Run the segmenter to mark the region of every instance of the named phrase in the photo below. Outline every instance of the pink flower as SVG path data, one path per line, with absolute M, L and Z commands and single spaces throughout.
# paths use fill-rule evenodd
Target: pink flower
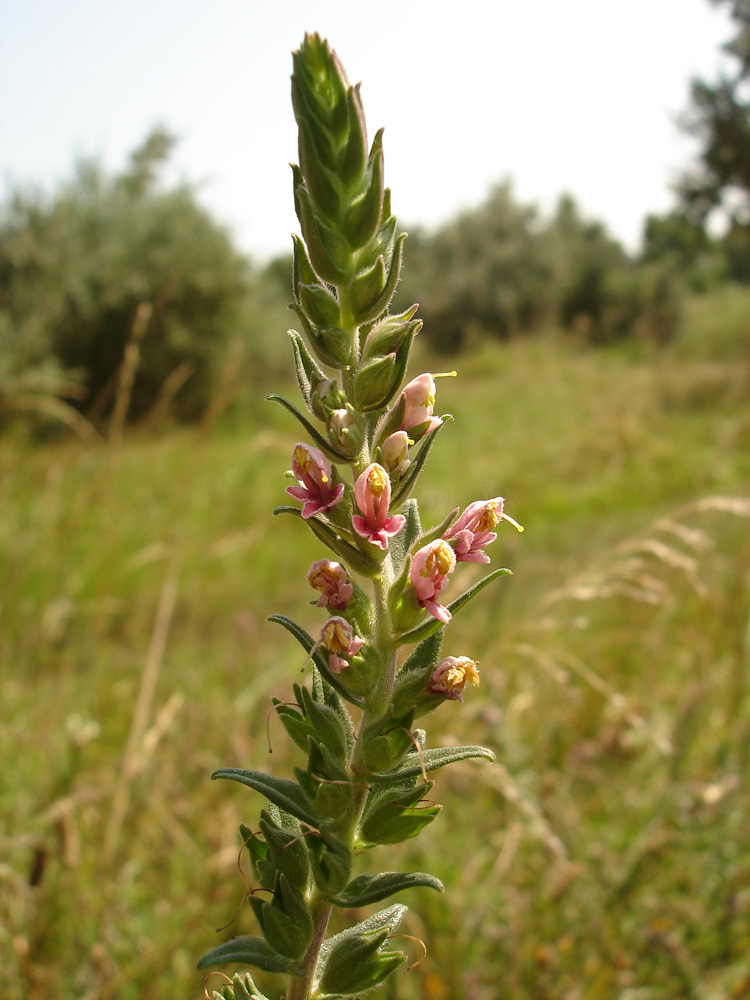
M 341 498 L 344 492 L 344 483 L 334 486 L 330 464 L 321 451 L 303 443 L 299 443 L 294 447 L 292 469 L 295 477 L 300 485 L 288 487 L 285 491 L 292 497 L 303 502 L 302 517 L 307 519 L 334 506 Z
M 414 555 L 410 572 L 410 582 L 415 589 L 419 603 L 437 619 L 444 623 L 450 622 L 452 616 L 448 609 L 438 603 L 436 599 L 445 587 L 456 563 L 456 557 L 450 545 L 442 539 L 437 539 L 417 551 Z
M 489 563 L 490 559 L 482 548 L 494 541 L 498 535 L 492 530 L 501 520 L 508 520 L 520 531 L 524 530 L 518 523 L 503 512 L 504 499 L 500 496 L 492 499 L 476 501 L 470 504 L 442 537 L 454 547 L 457 561 Z
M 321 596 L 317 602 L 318 607 L 329 606 L 336 609 L 343 610 L 353 595 L 353 586 L 343 566 L 326 558 L 312 563 L 307 575 L 307 580 L 313 588 L 321 592 Z
M 408 470 L 410 463 L 408 455 L 409 439 L 407 432 L 402 429 L 391 434 L 386 438 L 381 447 L 381 455 L 384 466 L 390 475 L 400 479 Z
M 354 634 L 353 628 L 344 618 L 336 616 L 329 619 L 322 629 L 320 643 L 329 651 L 329 665 L 331 670 L 337 674 L 350 665 L 345 657 L 350 657 L 356 654 L 365 642 Z
M 361 514 L 352 516 L 352 524 L 356 533 L 384 551 L 388 548 L 388 539 L 402 528 L 406 520 L 404 516 L 399 514 L 387 517 L 391 495 L 390 479 L 385 469 L 377 463 L 372 463 L 358 478 L 355 484 L 355 499 Z
M 417 432 L 416 439 L 421 438 L 424 434 L 432 431 L 442 424 L 442 419 L 433 416 L 433 409 L 435 402 L 435 381 L 431 374 L 425 373 L 412 380 L 404 387 L 403 392 L 406 402 L 404 416 L 401 423 L 401 429 L 407 431 L 414 428 Z
M 467 682 L 475 686 L 479 684 L 478 663 L 465 656 L 458 657 L 448 656 L 443 659 L 437 664 L 428 684 L 428 690 L 433 693 L 443 695 L 449 700 L 455 700 L 462 701 L 462 693 Z

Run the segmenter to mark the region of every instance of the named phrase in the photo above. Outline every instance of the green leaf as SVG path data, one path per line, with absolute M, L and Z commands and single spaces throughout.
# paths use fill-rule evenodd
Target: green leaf
M 197 966 L 198 970 L 227 962 L 236 962 L 257 967 L 267 972 L 275 972 L 301 976 L 305 972 L 292 961 L 279 954 L 263 939 L 247 935 L 243 935 L 226 942 L 213 949 L 201 958 Z
M 308 802 L 300 786 L 294 781 L 250 770 L 227 767 L 219 769 L 212 774 L 212 779 L 225 778 L 236 781 L 253 789 L 283 810 L 312 827 L 317 827 L 320 820 L 311 810 Z
M 313 440 L 316 446 L 331 460 L 335 462 L 338 461 L 348 464 L 349 460 L 348 458 L 333 448 L 328 440 L 322 436 L 314 426 L 294 405 L 279 394 L 271 393 L 265 397 L 267 401 L 274 401 L 279 403 L 299 421 Z
M 441 881 L 434 876 L 424 873 L 383 872 L 374 874 L 364 874 L 350 882 L 344 891 L 331 901 L 340 908 L 357 908 L 379 902 L 389 896 L 405 889 L 421 886 L 429 887 L 439 892 L 444 892 L 444 887 Z
M 321 946 L 318 965 L 321 966 L 332 950 L 344 939 L 361 934 L 365 934 L 386 929 L 390 935 L 395 931 L 409 908 L 402 904 L 394 904 L 389 907 L 374 914 L 362 921 L 349 927 L 325 940 Z
M 437 769 L 452 763 L 471 758 L 480 758 L 494 763 L 496 756 L 493 751 L 485 747 L 469 745 L 465 746 L 434 748 L 423 751 L 421 756 L 415 752 L 407 754 L 406 758 L 399 768 L 390 772 L 372 774 L 370 780 L 381 786 L 400 782 Z
M 325 375 L 318 367 L 309 352 L 301 336 L 294 330 L 289 330 L 288 334 L 292 342 L 295 361 L 295 370 L 300 391 L 308 407 L 312 409 L 312 396 L 313 386 L 318 384 L 325 379 Z
M 316 516 L 306 519 L 302 519 L 301 509 L 287 505 L 280 505 L 273 510 L 273 515 L 286 514 L 291 514 L 301 519 L 319 539 L 351 569 L 363 575 L 370 577 L 380 569 L 379 564 L 375 562 L 367 555 L 343 538 L 333 526 Z
M 351 204 L 344 217 L 342 228 L 351 246 L 356 249 L 365 246 L 375 234 L 381 221 L 383 204 L 384 186 L 384 160 L 382 148 L 383 128 L 376 133 L 370 153 L 367 172 L 369 182 L 363 194 Z
M 316 650 L 312 655 L 312 659 L 316 667 L 328 683 L 349 702 L 360 707 L 364 706 L 364 701 L 347 690 L 329 666 L 320 650 Z M 270 615 L 266 621 L 279 623 L 296 638 L 305 651 L 309 654 L 315 644 L 311 636 L 295 622 L 285 616 L 279 615 Z
M 512 575 L 512 571 L 506 568 L 500 568 L 492 572 L 466 591 L 447 606 L 452 616 L 466 604 L 491 582 L 501 576 Z M 396 644 L 401 645 L 417 642 L 431 635 L 442 626 L 438 620 L 432 619 L 404 634 L 398 638 Z

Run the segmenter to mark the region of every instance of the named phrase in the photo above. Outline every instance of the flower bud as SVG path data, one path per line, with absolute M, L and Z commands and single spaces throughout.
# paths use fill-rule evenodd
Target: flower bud
M 394 432 L 386 438 L 381 447 L 381 457 L 383 466 L 388 472 L 392 479 L 397 480 L 403 477 L 409 467 L 410 463 L 408 450 L 410 441 L 407 433 L 403 430 Z
M 364 419 L 348 404 L 346 407 L 334 410 L 330 415 L 328 423 L 328 435 L 331 442 L 338 451 L 348 458 L 355 458 L 361 450 L 365 437 L 366 429 Z

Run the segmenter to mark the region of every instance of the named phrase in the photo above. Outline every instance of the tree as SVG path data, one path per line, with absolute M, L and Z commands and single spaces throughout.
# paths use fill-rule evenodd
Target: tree
M 199 416 L 205 407 L 247 285 L 248 264 L 234 248 L 227 232 L 197 204 L 193 190 L 187 185 L 164 191 L 159 175 L 175 144 L 172 135 L 158 127 L 132 155 L 124 172 L 109 177 L 95 160 L 78 163 L 73 178 L 50 196 L 16 189 L 3 207 L 0 224 L 0 345 L 15 374 L 55 364 L 63 372 L 76 372 L 87 393 L 81 408 L 107 414 L 115 404 L 127 344 L 138 338 L 140 355 L 129 397 L 130 415 L 139 416 L 150 408 L 177 371 L 186 379 L 175 399 L 175 413 L 188 420 Z
M 722 209 L 734 224 L 744 227 L 750 226 L 750 0 L 710 0 L 716 7 L 720 4 L 729 8 L 731 17 L 737 28 L 735 36 L 722 48 L 734 61 L 734 67 L 725 71 L 716 82 L 694 79 L 691 88 L 691 109 L 682 122 L 685 130 L 699 140 L 701 149 L 697 162 L 681 179 L 678 189 L 683 204 L 691 219 L 703 223 L 715 209 Z

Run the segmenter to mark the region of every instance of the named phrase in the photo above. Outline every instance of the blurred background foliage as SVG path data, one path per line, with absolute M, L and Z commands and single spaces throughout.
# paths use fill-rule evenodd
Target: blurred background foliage
M 549 216 L 519 202 L 505 180 L 477 205 L 430 233 L 410 228 L 399 306 L 418 301 L 425 324 L 417 344 L 413 373 L 456 365 L 460 378 L 439 381 L 438 410 L 455 414 L 424 474 L 423 519 L 435 523 L 450 507 L 500 492 L 527 531 L 503 533 L 494 557 L 516 574 L 452 625 L 453 651 L 479 657 L 483 685 L 430 723 L 434 742 L 484 742 L 498 750 L 500 766 L 458 768 L 437 790 L 445 813 L 418 843 L 402 847 L 392 866 L 433 871 L 448 885 L 445 898 L 416 892 L 406 931 L 427 941 L 429 957 L 396 980 L 390 1000 L 744 1000 L 750 993 L 750 192 L 747 85 L 750 8 L 745 0 L 717 0 L 732 8 L 738 33 L 728 47 L 735 75 L 696 83 L 688 122 L 701 144 L 671 211 L 645 219 L 642 248 L 629 253 L 566 195 Z M 218 765 L 267 766 L 266 715 L 272 694 L 285 700 L 303 664 L 265 617 L 281 610 L 314 630 L 321 616 L 307 605 L 303 575 L 319 551 L 305 535 L 272 523 L 297 430 L 285 412 L 262 402 L 265 391 L 294 392 L 288 342 L 291 258 L 249 262 L 199 203 L 198 191 L 162 180 L 174 139 L 156 128 L 116 176 L 86 162 L 54 193 L 16 189 L 0 210 L 0 663 L 0 966 L 7 1000 L 146 1000 L 204 995 L 194 960 L 219 939 L 213 929 L 235 905 L 239 917 L 219 935 L 253 932 L 237 867 L 239 821 L 257 815 L 257 803 L 207 780 Z M 271 719 L 272 767 L 285 774 L 290 764 Z

